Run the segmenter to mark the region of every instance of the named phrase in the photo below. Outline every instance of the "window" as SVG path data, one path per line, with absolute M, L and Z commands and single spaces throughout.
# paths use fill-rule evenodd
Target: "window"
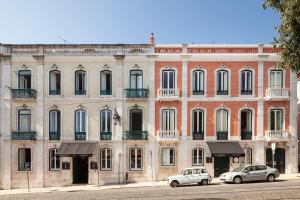
M 100 131 L 103 132 L 111 132 L 111 124 L 112 112 L 110 110 L 106 109 L 100 112 L 100 127 L 101 127 Z
M 26 170 L 30 171 L 31 169 L 31 149 L 29 148 L 19 148 L 18 151 L 18 171 L 26 171 Z
M 57 151 L 57 149 L 55 148 L 51 149 L 49 149 L 49 170 L 52 171 L 59 170 L 60 168 L 60 160 L 59 156 L 56 155 Z
M 142 131 L 143 129 L 143 113 L 141 109 L 131 109 L 130 112 L 130 131 Z
M 270 88 L 273 89 L 282 89 L 283 87 L 283 71 L 281 70 L 271 70 L 270 73 Z
M 228 71 L 224 70 L 220 70 L 218 71 L 217 72 L 217 95 L 228 95 L 228 87 L 229 89 L 228 83 L 229 85 L 228 76 Z
M 252 71 L 248 70 L 243 70 L 241 73 L 241 94 L 244 95 L 251 95 L 252 93 Z
M 256 171 L 265 170 L 267 170 L 267 167 L 262 165 L 256 165 L 255 167 Z
M 31 110 L 27 109 L 22 109 L 18 110 L 18 131 L 25 132 L 27 132 L 31 131 Z
M 270 130 L 283 130 L 283 110 L 281 109 L 271 109 L 270 112 Z
M 52 95 L 60 95 L 61 93 L 61 72 L 58 70 L 53 70 L 49 72 L 49 94 Z
M 183 175 L 192 175 L 192 169 L 188 169 L 184 171 Z
M 244 148 L 245 156 L 245 164 L 252 164 L 252 149 L 250 148 Z
M 142 170 L 142 149 L 140 148 L 133 148 L 129 150 L 130 152 L 129 162 L 130 164 L 130 170 Z
M 78 132 L 85 132 L 86 130 L 86 111 L 81 109 L 80 110 L 76 110 L 75 113 L 75 131 Z
M 77 70 L 75 73 L 75 95 L 86 95 L 86 72 L 83 70 Z
M 216 130 L 217 128 L 217 139 L 220 140 L 227 140 L 228 138 L 228 111 L 224 109 L 221 109 L 217 111 L 217 115 L 216 116 L 217 120 L 216 121 L 217 125 Z
M 204 71 L 200 70 L 196 70 L 194 71 L 193 72 L 193 95 L 203 95 L 204 93 Z
M 100 150 L 100 161 L 101 159 L 100 169 L 104 171 L 107 170 L 111 170 L 112 168 L 112 150 L 108 148 L 104 148 Z
M 175 87 L 175 71 L 173 70 L 163 70 L 162 73 L 162 88 L 165 89 L 174 89 Z
M 175 125 L 175 110 L 173 109 L 163 109 L 162 112 L 161 125 L 161 129 L 164 131 L 174 131 L 176 130 Z
M 143 71 L 141 70 L 131 70 L 130 73 L 130 89 L 142 89 L 143 87 Z
M 165 166 L 174 166 L 175 164 L 175 149 L 173 148 L 162 148 L 162 165 Z
M 203 139 L 204 133 L 204 111 L 200 109 L 197 109 L 192 112 L 192 127 L 193 137 L 195 140 L 194 136 L 199 137 L 201 137 L 197 139 Z
M 21 70 L 19 71 L 18 72 L 18 88 L 21 89 L 31 89 L 31 71 L 29 70 Z
M 49 139 L 54 139 L 58 140 L 60 139 L 61 123 L 61 114 L 59 110 L 50 110 L 49 113 Z M 57 137 L 54 137 L 55 136 Z
M 241 125 L 241 139 L 244 140 L 251 140 L 252 138 L 252 111 L 248 109 L 245 109 L 241 111 L 241 117 L 240 121 Z
M 203 163 L 204 157 L 204 150 L 200 148 L 196 148 L 194 149 L 193 150 L 193 156 L 192 154 L 193 158 L 193 166 L 198 165 L 203 165 L 204 161 Z
M 100 72 L 100 95 L 111 95 L 112 93 L 112 72 L 108 70 L 104 70 Z

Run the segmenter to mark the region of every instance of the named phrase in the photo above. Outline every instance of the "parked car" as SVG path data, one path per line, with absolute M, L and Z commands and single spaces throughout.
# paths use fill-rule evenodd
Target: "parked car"
M 180 185 L 185 185 L 190 184 L 197 183 L 200 185 L 207 185 L 212 179 L 210 175 L 204 167 L 196 167 L 192 168 L 187 168 L 181 171 L 182 172 L 178 175 L 168 177 L 168 180 L 171 187 L 177 187 Z
M 224 182 L 232 182 L 238 184 L 239 184 L 243 182 L 254 181 L 260 181 L 258 180 L 272 182 L 276 180 L 274 179 L 279 177 L 279 171 L 276 169 L 263 165 L 244 165 L 237 168 L 230 172 L 224 173 L 220 175 L 219 179 Z

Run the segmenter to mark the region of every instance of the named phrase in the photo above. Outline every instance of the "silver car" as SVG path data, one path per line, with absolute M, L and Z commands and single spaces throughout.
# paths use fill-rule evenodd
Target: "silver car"
M 168 177 L 168 180 L 171 187 L 178 187 L 179 185 L 183 185 L 197 183 L 200 185 L 207 185 L 212 179 L 208 172 L 207 171 L 204 167 L 196 167 L 192 168 L 187 168 L 181 171 L 182 172 L 178 175 Z
M 219 179 L 224 182 L 232 182 L 238 184 L 243 183 L 241 182 L 256 181 L 265 181 L 272 182 L 276 180 L 274 179 L 279 177 L 279 173 L 277 169 L 271 168 L 267 166 L 263 165 L 244 165 L 237 168 L 230 172 L 224 173 L 220 175 Z

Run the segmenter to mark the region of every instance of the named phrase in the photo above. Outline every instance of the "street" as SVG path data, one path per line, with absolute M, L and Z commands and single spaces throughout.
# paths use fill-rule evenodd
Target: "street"
M 0 196 L 1 200 L 54 200 L 81 200 L 110 199 L 141 199 L 145 200 L 160 199 L 187 199 L 192 200 L 201 199 L 214 200 L 237 199 L 256 199 L 254 200 L 263 199 L 300 199 L 300 180 L 277 180 L 276 182 L 270 183 L 266 182 L 244 183 L 240 185 L 217 183 L 206 186 L 200 186 L 196 185 L 190 186 L 184 186 L 176 188 L 172 188 L 168 186 L 161 186 L 145 187 L 133 188 L 111 189 L 88 191 L 84 191 L 60 192 L 56 191 L 47 193 L 34 193 L 28 194 L 8 195 Z

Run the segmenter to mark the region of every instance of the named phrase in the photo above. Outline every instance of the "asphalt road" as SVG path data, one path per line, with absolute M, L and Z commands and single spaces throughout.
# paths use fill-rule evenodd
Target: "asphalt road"
M 135 199 L 133 200 L 141 199 L 145 200 L 162 199 L 181 199 L 196 200 L 200 199 L 209 200 L 215 200 L 236 199 L 240 200 L 253 199 L 257 200 L 262 199 L 276 199 L 280 200 L 289 199 L 300 199 L 300 180 L 279 181 L 279 180 L 272 183 L 263 182 L 249 183 L 244 183 L 239 185 L 231 184 L 214 184 L 206 186 L 200 186 L 196 185 L 192 186 L 184 186 L 176 188 L 172 188 L 168 186 L 158 186 L 150 187 L 130 188 L 114 189 L 90 191 L 62 192 L 39 193 L 31 194 L 10 195 L 0 196 L 0 200 L 94 200 L 103 199 L 107 200 L 114 199 Z

